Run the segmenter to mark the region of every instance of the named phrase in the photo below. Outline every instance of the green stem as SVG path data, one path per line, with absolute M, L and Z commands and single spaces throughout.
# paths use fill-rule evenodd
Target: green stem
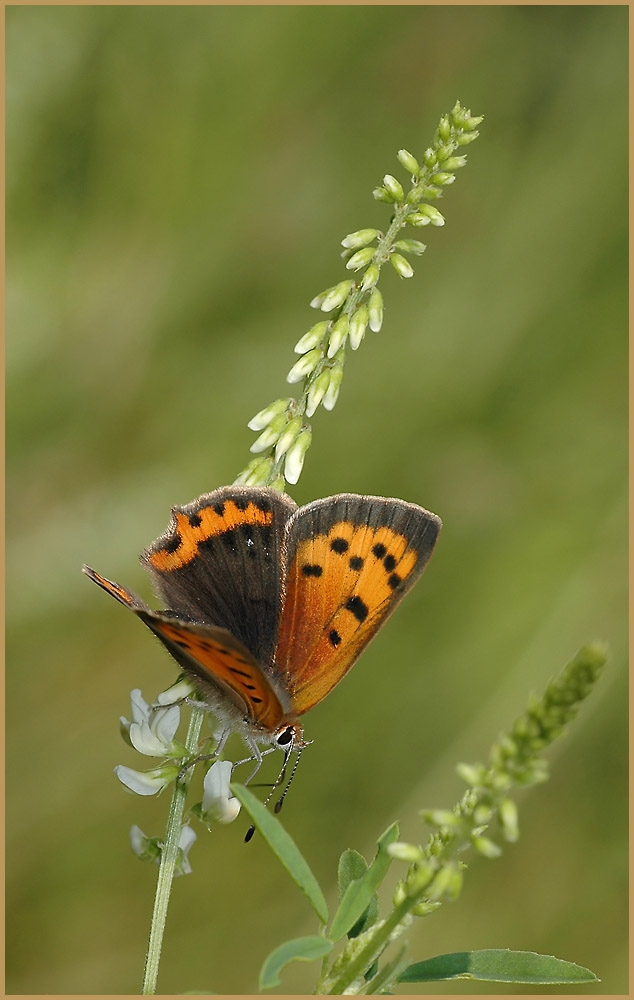
M 142 995 L 154 995 L 156 991 L 159 965 L 168 906 L 179 852 L 179 844 L 186 796 L 192 773 L 189 769 L 182 779 L 175 782 L 172 800 L 167 823 L 166 835 L 162 850 L 143 981 Z M 188 754 L 195 754 L 202 724 L 206 713 L 199 709 L 193 709 L 189 724 L 185 745 Z
M 362 976 L 365 972 L 380 955 L 389 943 L 392 934 L 416 903 L 415 899 L 406 898 L 396 906 L 383 923 L 372 928 L 367 942 L 342 969 L 339 973 L 332 978 L 324 980 L 318 985 L 316 993 L 323 995 L 341 995 L 348 990 L 353 982 Z

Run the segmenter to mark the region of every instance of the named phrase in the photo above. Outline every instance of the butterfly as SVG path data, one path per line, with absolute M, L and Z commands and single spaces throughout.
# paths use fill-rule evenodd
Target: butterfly
M 193 683 L 203 703 L 219 717 L 224 727 L 216 754 L 232 732 L 240 733 L 260 766 L 262 744 L 289 751 L 305 746 L 300 717 L 320 702 L 338 684 L 422 572 L 431 555 L 441 526 L 440 518 L 419 506 L 396 499 L 342 493 L 298 507 L 290 497 L 270 488 L 228 486 L 203 495 L 190 504 L 174 507 L 168 529 L 140 556 L 168 610 L 153 611 L 136 595 L 84 565 L 84 573 L 139 617 L 162 642 Z

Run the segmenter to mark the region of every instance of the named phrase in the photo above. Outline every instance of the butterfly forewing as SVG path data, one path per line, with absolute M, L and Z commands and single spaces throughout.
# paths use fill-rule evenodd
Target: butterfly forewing
M 272 659 L 281 604 L 283 545 L 286 523 L 297 508 L 290 498 L 270 489 L 227 487 L 201 497 L 192 504 L 174 508 L 169 528 L 142 556 L 167 606 L 197 622 L 214 625 L 225 629 L 242 642 L 258 663 L 269 663 Z
M 323 699 L 351 667 L 367 644 L 421 574 L 432 552 L 441 524 L 439 518 L 420 507 L 398 500 L 350 495 L 342 495 L 311 503 L 297 512 L 288 525 L 287 556 L 288 561 L 286 594 L 280 620 L 275 659 L 275 669 L 291 696 L 294 710 L 300 715 Z

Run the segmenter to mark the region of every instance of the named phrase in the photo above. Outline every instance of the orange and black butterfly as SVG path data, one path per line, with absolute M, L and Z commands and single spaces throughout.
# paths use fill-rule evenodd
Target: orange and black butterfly
M 319 500 L 300 508 L 287 496 L 269 488 L 226 487 L 202 496 L 189 505 L 174 507 L 168 529 L 141 556 L 168 610 L 152 611 L 135 595 L 84 566 L 87 575 L 133 612 L 156 634 L 193 682 L 203 702 L 219 716 L 225 727 L 223 742 L 232 731 L 241 733 L 257 761 L 262 760 L 258 744 L 271 744 L 287 751 L 304 746 L 300 717 L 325 698 L 346 673 L 420 575 L 430 557 L 441 526 L 440 518 L 419 506 L 396 499 L 343 494 Z

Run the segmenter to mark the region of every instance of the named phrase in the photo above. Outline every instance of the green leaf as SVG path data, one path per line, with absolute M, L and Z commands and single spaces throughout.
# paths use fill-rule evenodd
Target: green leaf
M 275 949 L 269 955 L 262 966 L 259 983 L 260 989 L 268 989 L 280 985 L 279 973 L 284 966 L 292 961 L 314 961 L 328 955 L 334 944 L 326 938 L 314 935 L 303 937 L 286 942 Z
M 419 982 L 457 979 L 536 984 L 583 983 L 599 980 L 589 969 L 554 957 L 530 952 L 501 949 L 488 949 L 471 952 L 461 952 L 437 956 L 410 966 L 399 977 L 399 982 Z
M 394 822 L 377 841 L 378 846 L 377 853 L 373 862 L 364 875 L 348 884 L 333 920 L 329 935 L 333 941 L 337 941 L 351 930 L 357 922 L 364 914 L 383 879 L 392 860 L 387 851 L 387 847 L 398 839 L 399 832 L 398 825 Z
M 340 856 L 338 867 L 338 882 L 339 900 L 342 899 L 350 883 L 363 877 L 368 870 L 368 865 L 365 859 L 360 853 L 353 849 L 346 849 Z
M 349 885 L 354 881 L 363 877 L 368 870 L 367 862 L 361 854 L 353 849 L 347 849 L 340 857 L 338 868 L 338 878 L 339 900 L 341 901 Z M 374 924 L 378 918 L 379 907 L 376 892 L 371 898 L 368 906 L 361 916 L 350 929 L 348 933 L 348 938 L 354 938 Z
M 300 889 L 305 895 L 322 923 L 326 923 L 328 919 L 328 908 L 322 891 L 307 863 L 295 843 L 276 817 L 269 813 L 260 801 L 242 785 L 232 783 L 229 788 L 245 808 L 259 832 Z

